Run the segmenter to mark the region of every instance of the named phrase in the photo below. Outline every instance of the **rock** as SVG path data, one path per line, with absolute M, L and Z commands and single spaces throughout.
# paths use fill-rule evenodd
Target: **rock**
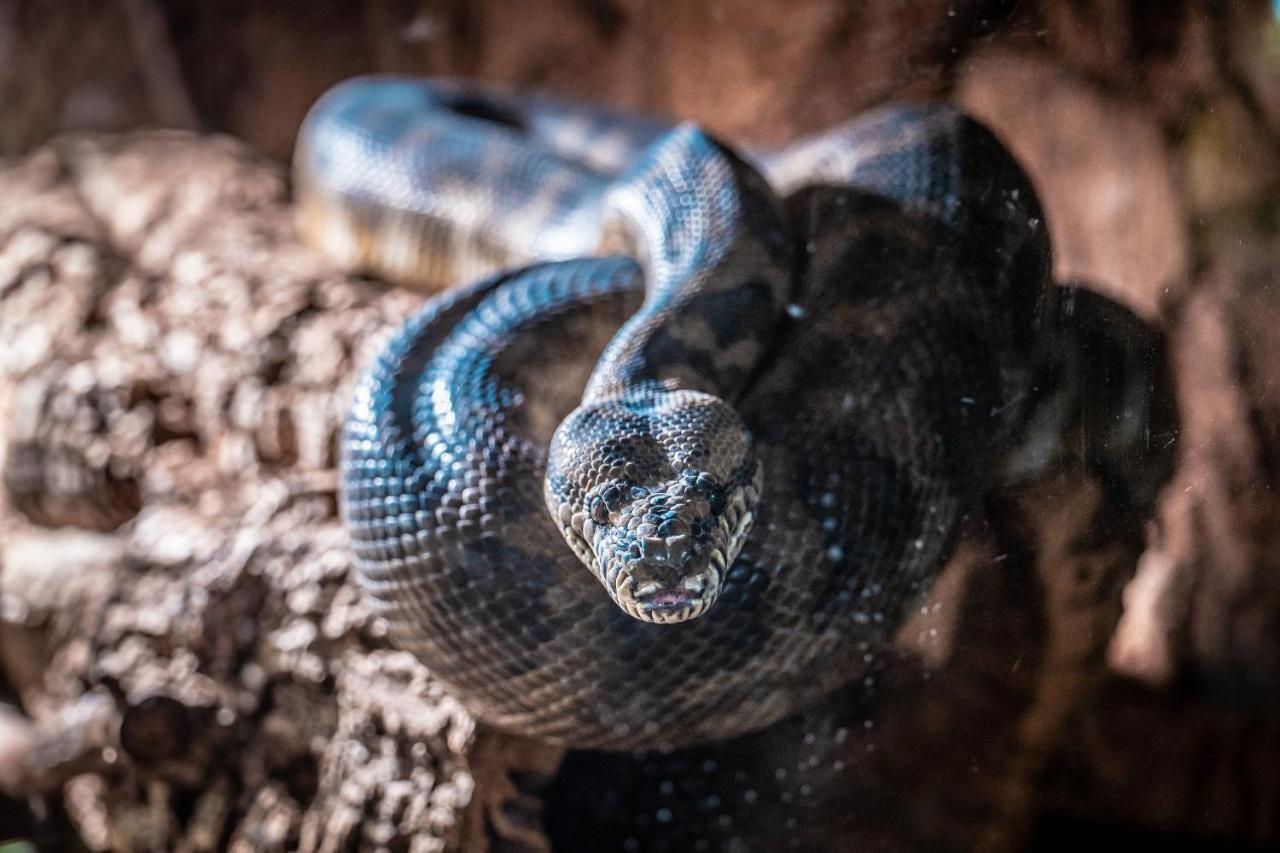
M 1274 530 L 1280 529 L 1280 504 L 1275 495 L 1276 424 L 1280 422 L 1280 399 L 1269 377 L 1280 356 L 1273 319 L 1280 314 L 1280 281 L 1275 272 L 1276 242 L 1254 239 L 1210 271 L 1184 305 L 1171 339 L 1183 424 L 1183 456 L 1177 474 L 1165 492 L 1150 545 L 1126 594 L 1126 610 L 1109 651 L 1115 667 L 1154 684 L 1166 684 L 1178 677 L 1193 678 L 1233 702 L 1254 703 L 1280 694 L 1280 578 Z
M 208 850 L 258 837 L 283 849 L 328 850 L 369 843 L 427 850 L 455 846 L 470 793 L 472 721 L 411 657 L 391 653 L 355 585 L 336 509 L 333 447 L 356 371 L 419 298 L 341 276 L 295 242 L 280 170 L 231 140 L 159 133 L 116 138 L 69 137 L 0 172 L 0 184 L 24 187 L 16 205 L 30 215 L 7 218 L 0 229 L 0 317 L 12 332 L 0 348 L 0 456 L 7 456 L 8 504 L 0 520 L 0 666 L 34 722 L 27 730 L 29 767 L 14 786 L 30 792 L 65 792 L 68 810 L 86 838 L 110 847 Z M 134 486 L 125 510 L 113 510 L 108 474 Z M 151 819 L 170 802 L 195 801 L 193 819 Z M 38 524 L 71 524 L 113 531 L 43 530 Z M 70 777 L 88 770 L 105 771 L 93 784 Z M 55 456 L 73 471 L 67 477 L 50 473 Z
M 977 53 L 961 68 L 955 93 L 958 101 L 999 135 L 1029 172 L 1044 207 L 1054 249 L 1054 277 L 1060 281 L 1084 280 L 1150 322 L 1157 319 L 1171 292 L 1184 288 L 1189 269 L 1189 251 L 1185 215 L 1174 181 L 1175 172 L 1156 116 L 1138 103 L 1106 94 L 1046 59 L 993 50 Z

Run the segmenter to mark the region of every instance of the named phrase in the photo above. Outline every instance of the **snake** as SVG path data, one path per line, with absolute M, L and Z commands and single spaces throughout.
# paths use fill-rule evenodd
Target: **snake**
M 645 117 L 502 86 L 457 80 L 374 77 L 343 82 L 320 98 L 303 124 L 294 157 L 297 221 L 303 237 L 352 269 L 436 293 L 386 343 L 358 382 L 340 441 L 340 504 L 361 585 L 398 645 L 411 652 L 486 726 L 576 749 L 674 749 L 760 730 L 863 676 L 924 599 L 977 503 L 999 477 L 1001 454 L 1024 413 L 1037 330 L 1050 295 L 1050 244 L 1029 177 L 991 131 L 951 103 L 889 103 L 777 151 L 739 149 L 692 123 Z

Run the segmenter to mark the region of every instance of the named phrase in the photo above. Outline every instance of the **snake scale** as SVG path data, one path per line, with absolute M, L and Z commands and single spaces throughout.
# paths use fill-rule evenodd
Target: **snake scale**
M 1038 202 L 1021 168 L 987 129 L 948 105 L 889 105 L 774 154 L 741 154 L 691 125 L 637 119 L 539 96 L 449 81 L 363 79 L 341 84 L 317 103 L 303 127 L 294 164 L 302 233 L 341 261 L 400 282 L 432 286 L 473 281 L 431 300 L 386 346 L 360 382 L 342 440 L 342 507 L 362 582 L 401 645 L 415 653 L 480 719 L 498 728 L 578 748 L 674 748 L 758 730 L 861 675 L 926 593 L 974 500 L 988 487 L 1028 391 L 1030 354 L 1049 285 L 1049 247 Z

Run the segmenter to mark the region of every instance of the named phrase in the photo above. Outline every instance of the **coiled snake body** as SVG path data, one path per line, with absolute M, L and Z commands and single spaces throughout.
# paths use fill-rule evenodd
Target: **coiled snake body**
M 359 386 L 342 443 L 343 507 L 362 579 L 396 635 L 486 723 L 577 747 L 677 747 L 761 728 L 859 675 L 929 587 L 972 500 L 986 487 L 1027 390 L 1028 356 L 1048 280 L 1048 246 L 1036 199 L 1022 171 L 989 132 L 950 106 L 888 106 L 776 155 L 745 159 L 691 126 L 667 127 L 547 100 L 435 82 L 366 79 L 337 87 L 314 108 L 301 136 L 295 165 L 303 232 L 345 261 L 396 279 L 434 283 L 485 276 L 428 304 L 386 347 Z

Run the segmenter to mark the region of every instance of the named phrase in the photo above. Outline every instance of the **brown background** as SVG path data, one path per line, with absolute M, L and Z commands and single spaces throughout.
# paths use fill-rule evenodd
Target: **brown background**
M 128 849 L 405 848 L 437 838 L 450 849 L 475 849 L 473 805 L 497 796 L 506 764 L 541 760 L 531 748 L 487 745 L 420 667 L 387 649 L 350 583 L 332 500 L 333 439 L 353 373 L 417 298 L 334 272 L 293 240 L 283 163 L 304 110 L 330 83 L 363 72 L 465 74 L 547 87 L 562 93 L 696 120 L 732 140 L 775 146 L 896 96 L 950 97 L 990 124 L 1030 170 L 1046 209 L 1059 281 L 1080 281 L 1123 304 L 1165 335 L 1181 423 L 1173 473 L 1154 507 L 1119 506 L 1095 471 L 1070 465 L 1003 497 L 993 529 L 977 529 L 943 575 L 938 633 L 904 637 L 904 656 L 930 667 L 929 689 L 897 682 L 872 733 L 848 739 L 862 774 L 814 806 L 813 844 L 901 849 L 1052 848 L 1064 838 L 1267 846 L 1280 838 L 1280 131 L 1280 29 L 1267 2 L 1052 2 L 645 2 L 638 0 L 257 3 L 142 0 L 0 3 L 0 442 L 9 494 L 0 524 L 0 702 L 0 791 L 0 839 L 7 821 L 33 837 Z M 58 134 L 153 127 L 231 134 L 248 146 L 202 136 Z M 785 731 L 752 748 L 765 757 L 794 750 Z

